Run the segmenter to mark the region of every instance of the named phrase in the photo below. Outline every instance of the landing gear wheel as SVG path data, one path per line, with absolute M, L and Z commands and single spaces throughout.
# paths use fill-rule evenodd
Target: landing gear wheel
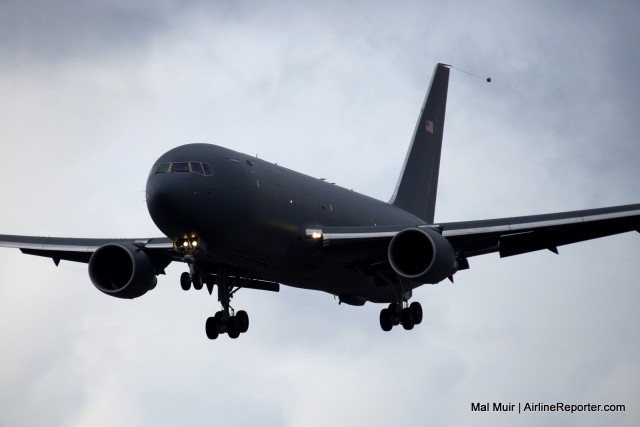
M 234 316 L 233 316 L 228 319 L 227 326 L 227 333 L 230 338 L 235 339 L 239 337 L 240 333 L 240 328 L 236 317 Z
M 246 333 L 248 329 L 249 325 L 249 319 L 248 315 L 245 311 L 241 310 L 237 312 L 235 317 L 240 333 Z
M 219 333 L 225 333 L 227 330 L 227 323 L 224 319 L 224 312 L 220 311 L 219 311 L 215 313 L 214 317 L 216 320 L 217 325 L 217 329 Z
M 380 325 L 383 331 L 387 332 L 391 330 L 393 327 L 393 313 L 387 308 L 385 308 L 380 311 Z
M 203 287 L 203 280 L 201 275 L 196 273 L 195 273 L 192 278 L 193 286 L 195 290 L 201 290 Z
M 188 291 L 190 289 L 191 285 L 191 277 L 189 273 L 187 272 L 183 272 L 180 277 L 180 282 L 181 286 L 184 291 Z
M 405 330 L 409 330 L 413 329 L 415 323 L 412 315 L 412 311 L 409 307 L 402 309 L 401 316 L 401 321 L 402 325 Z
M 412 318 L 415 325 L 417 325 L 421 323 L 423 318 L 423 311 L 420 303 L 416 301 L 410 304 L 409 308 L 411 311 Z
M 205 327 L 206 333 L 208 338 L 214 340 L 212 339 L 216 339 L 219 335 L 218 324 L 216 317 L 209 317 L 206 322 Z

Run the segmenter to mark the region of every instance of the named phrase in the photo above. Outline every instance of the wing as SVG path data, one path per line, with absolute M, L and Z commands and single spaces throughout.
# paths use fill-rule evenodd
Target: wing
M 172 243 L 169 238 L 116 239 L 76 238 L 41 237 L 8 235 L 0 235 L 0 247 L 18 248 L 26 254 L 52 258 L 56 266 L 62 260 L 88 263 L 93 253 L 101 246 L 111 243 L 128 243 L 142 249 L 160 264 L 168 265 L 173 258 L 172 253 Z
M 545 249 L 558 253 L 559 246 L 631 231 L 640 231 L 640 204 L 548 214 L 475 221 L 456 222 L 427 225 L 415 224 L 414 228 L 430 228 L 438 230 L 451 244 L 461 265 L 461 269 L 469 267 L 465 260 L 469 257 L 497 252 L 504 257 Z M 386 251 L 390 240 L 399 232 L 412 226 L 410 225 L 379 227 L 330 227 L 306 230 L 310 239 L 321 239 L 329 255 L 341 259 L 345 262 L 353 262 L 372 266 L 388 262 Z
M 640 231 L 640 204 L 540 215 L 440 224 L 443 234 L 460 254 L 468 257 L 496 252 L 502 257 L 506 257 L 544 249 L 548 249 L 558 254 L 559 246 L 632 231 Z

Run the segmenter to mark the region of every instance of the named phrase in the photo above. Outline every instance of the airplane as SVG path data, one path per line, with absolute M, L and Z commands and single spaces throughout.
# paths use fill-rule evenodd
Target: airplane
M 537 215 L 461 222 L 434 223 L 434 218 L 450 68 L 448 64 L 437 64 L 394 192 L 388 203 L 266 161 L 219 146 L 207 144 L 190 144 L 177 147 L 161 155 L 153 165 L 146 183 L 146 202 L 150 216 L 165 237 L 122 239 L 67 238 L 0 235 L 0 246 L 20 249 L 23 253 L 52 258 L 56 266 L 63 260 L 87 263 L 90 280 L 99 291 L 116 298 L 134 299 L 155 288 L 159 276 L 172 261 L 185 263 L 189 269 L 180 275 L 180 283 L 183 290 L 207 288 L 210 295 L 216 289 L 221 309 L 205 322 L 206 336 L 212 340 L 225 333 L 233 340 L 249 329 L 249 317 L 245 310 L 234 310 L 230 303 L 237 291 L 244 288 L 278 292 L 281 285 L 326 292 L 337 297 L 340 303 L 357 306 L 370 302 L 389 304 L 380 310 L 379 323 L 385 332 L 398 325 L 409 331 L 422 322 L 423 312 L 419 301 L 410 302 L 413 289 L 425 284 L 436 284 L 469 267 L 469 257 L 493 253 L 506 257 L 541 250 L 549 250 L 557 254 L 559 246 L 640 229 L 640 204 Z

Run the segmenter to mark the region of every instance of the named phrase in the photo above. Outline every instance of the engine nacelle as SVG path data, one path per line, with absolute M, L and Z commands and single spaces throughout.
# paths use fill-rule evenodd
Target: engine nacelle
M 458 268 L 454 249 L 446 238 L 434 230 L 427 228 L 409 228 L 397 233 L 390 242 L 388 249 L 388 259 L 394 271 L 401 276 L 419 283 L 435 284 L 454 274 Z
M 152 261 L 144 251 L 129 243 L 115 243 L 102 246 L 95 251 L 90 259 L 88 268 L 90 278 L 96 288 L 107 295 L 119 298 L 133 299 L 143 295 L 149 290 L 154 288 L 157 281 Z

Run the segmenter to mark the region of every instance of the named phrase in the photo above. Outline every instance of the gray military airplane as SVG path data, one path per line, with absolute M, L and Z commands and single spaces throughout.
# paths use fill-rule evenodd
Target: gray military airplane
M 229 303 L 237 290 L 243 288 L 278 291 L 280 284 L 330 293 L 338 297 L 340 302 L 357 306 L 369 302 L 390 304 L 380 311 L 380 325 L 385 332 L 400 324 L 407 330 L 422 322 L 421 303 L 409 302 L 414 288 L 440 282 L 469 267 L 469 257 L 497 252 L 504 257 L 545 249 L 558 253 L 558 246 L 640 229 L 640 204 L 540 215 L 448 223 L 434 223 L 434 217 L 450 67 L 445 64 L 437 64 L 394 194 L 388 204 L 350 190 L 223 147 L 205 144 L 190 144 L 175 148 L 162 155 L 153 165 L 146 184 L 147 205 L 151 218 L 166 237 L 133 239 L 58 238 L 0 235 L 0 246 L 18 248 L 24 253 L 52 258 L 56 266 L 62 260 L 87 263 L 90 279 L 98 290 L 113 297 L 130 299 L 140 297 L 156 286 L 157 278 L 172 261 L 185 262 L 190 270 L 181 274 L 180 282 L 183 290 L 207 288 L 211 295 L 217 287 L 217 298 L 223 308 L 205 322 L 207 337 L 214 339 L 224 332 L 234 339 L 248 330 L 249 318 L 244 310 L 235 311 Z

